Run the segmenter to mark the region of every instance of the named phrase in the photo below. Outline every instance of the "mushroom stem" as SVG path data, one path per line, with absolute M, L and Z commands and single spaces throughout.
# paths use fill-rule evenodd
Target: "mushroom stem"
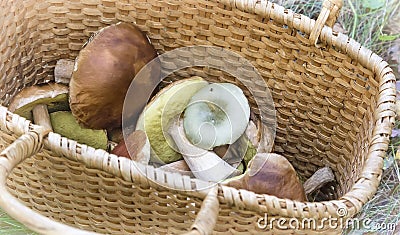
M 195 146 L 189 142 L 185 135 L 183 124 L 182 120 L 177 120 L 172 122 L 172 124 L 169 129 L 168 132 L 172 138 L 187 164 L 193 173 L 193 175 L 197 178 L 208 181 L 217 182 L 221 181 L 229 177 L 235 176 L 240 174 L 241 172 L 231 166 L 212 151 L 208 151 Z
M 334 175 L 330 167 L 325 167 L 316 171 L 310 178 L 305 181 L 303 185 L 306 195 L 308 195 L 324 186 L 326 183 L 334 181 L 335 179 Z
M 194 176 L 189 167 L 185 161 L 186 160 L 179 160 L 168 164 L 162 165 L 162 166 L 158 168 L 168 172 L 175 172 L 179 173 L 183 175 Z
M 62 59 L 58 60 L 54 69 L 54 75 L 55 81 L 56 83 L 60 83 L 68 85 L 72 76 L 72 75 L 74 68 L 74 62 L 73 60 L 65 59 Z
M 253 122 L 250 120 L 248 126 L 244 134 L 237 140 L 233 144 L 229 145 L 218 146 L 213 149 L 214 152 L 224 160 L 234 167 L 238 167 L 242 162 L 243 159 L 246 166 L 247 166 L 250 160 L 253 158 L 257 151 L 256 147 L 259 143 L 255 136 L 259 134 L 259 132 L 257 128 Z
M 43 104 L 37 104 L 32 110 L 33 116 L 33 120 L 35 124 L 40 125 L 46 128 L 49 132 L 53 131 L 53 130 L 49 114 L 48 110 L 47 105 Z

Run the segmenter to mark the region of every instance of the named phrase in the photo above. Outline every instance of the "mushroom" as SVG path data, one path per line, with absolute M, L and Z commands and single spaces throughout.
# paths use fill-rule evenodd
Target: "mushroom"
M 206 181 L 219 182 L 227 178 L 241 174 L 241 172 L 227 163 L 216 154 L 214 152 L 205 150 L 194 145 L 189 142 L 185 135 L 183 126 L 183 122 L 180 118 L 175 118 L 170 127 L 168 131 L 187 164 L 195 177 Z
M 61 59 L 59 60 L 58 60 L 54 69 L 54 79 L 56 83 L 59 83 L 68 85 L 72 76 L 73 71 L 74 67 L 74 62 L 73 60 L 65 59 Z
M 234 143 L 245 131 L 249 121 L 250 113 L 250 108 L 247 99 L 240 88 L 233 84 L 227 83 L 213 83 L 203 88 L 193 95 L 187 108 L 184 113 L 184 127 L 186 135 L 190 142 L 198 147 L 205 149 L 210 150 L 217 146 Z
M 85 144 L 94 148 L 98 149 L 102 149 L 106 150 L 108 143 L 107 135 L 105 130 L 96 130 L 85 128 L 79 125 L 79 124 L 70 111 L 59 111 L 51 113 L 50 114 L 51 125 L 54 131 L 54 132 L 73 140 L 77 141 L 78 143 Z
M 30 120 L 34 120 L 33 116 L 32 111 L 39 106 L 39 109 L 43 109 L 46 108 L 40 105 L 45 105 L 49 112 L 58 111 L 69 111 L 68 96 L 68 87 L 60 84 L 48 83 L 49 84 L 44 84 L 32 86 L 25 88 L 18 93 L 12 100 L 8 108 L 10 111 L 15 113 Z
M 108 143 L 106 132 L 103 130 L 96 130 L 81 128 L 69 110 L 68 101 L 68 87 L 60 84 L 47 83 L 49 84 L 31 86 L 24 89 L 14 97 L 9 106 L 9 110 L 19 115 L 34 121 L 34 123 L 45 127 L 48 132 L 53 131 L 61 135 L 87 145 L 97 148 L 106 149 Z
M 33 120 L 35 124 L 45 127 L 48 132 L 53 131 L 52 126 L 50 121 L 49 112 L 52 112 L 60 110 L 69 110 L 68 99 L 68 87 L 64 85 L 59 84 L 47 83 L 49 84 L 44 84 L 32 86 L 26 88 L 20 91 L 13 99 L 8 107 L 10 111 L 15 113 L 29 120 Z
M 224 181 L 223 184 L 238 189 L 245 189 L 260 194 L 267 194 L 276 196 L 281 198 L 285 198 L 293 200 L 303 201 L 307 200 L 303 186 L 300 181 L 294 168 L 286 158 L 280 155 L 272 153 L 257 153 L 250 162 L 248 168 L 244 174 Z
M 209 83 L 200 77 L 192 77 L 192 78 L 180 80 L 173 83 L 164 88 L 159 92 L 152 99 L 141 114 L 136 125 L 136 130 L 142 130 L 146 132 L 151 146 L 151 161 L 158 163 L 169 163 L 183 159 L 177 148 L 173 148 L 174 143 L 170 136 L 163 134 L 166 132 L 171 120 L 177 115 L 181 114 L 188 104 L 191 97 L 199 90 Z
M 79 122 L 87 127 L 94 129 L 106 129 L 108 130 L 121 127 L 122 123 L 122 112 L 125 96 L 131 83 L 135 76 L 146 64 L 158 55 L 155 50 L 144 33 L 139 30 L 135 25 L 128 23 L 118 23 L 101 29 L 96 35 L 94 35 L 80 52 L 75 62 L 75 66 L 70 83 L 70 106 L 73 114 Z M 159 82 L 160 68 L 154 68 L 147 74 L 149 83 Z
M 312 175 L 312 176 L 305 181 L 303 185 L 306 195 L 309 195 L 315 191 L 321 188 L 325 185 L 330 182 L 332 182 L 336 179 L 330 167 L 324 167 L 319 169 Z
M 238 140 L 237 140 L 232 144 L 228 145 L 216 146 L 213 150 L 216 154 L 226 161 L 231 165 L 235 167 L 242 163 L 242 159 L 247 167 L 250 160 L 254 157 L 257 152 L 256 146 L 258 143 L 253 144 L 251 140 L 254 132 L 251 131 L 258 132 L 257 128 L 255 127 L 253 122 L 249 120 L 249 123 L 244 134 L 241 135 Z
M 131 159 L 138 162 L 145 164 L 148 164 L 150 159 L 150 144 L 148 139 L 144 131 L 138 130 L 137 130 L 128 135 L 127 138 L 122 140 L 111 152 L 113 154 Z

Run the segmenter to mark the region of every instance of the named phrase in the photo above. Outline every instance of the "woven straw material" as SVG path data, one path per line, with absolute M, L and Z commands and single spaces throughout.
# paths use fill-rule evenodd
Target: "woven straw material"
M 274 151 L 288 157 L 302 178 L 308 178 L 320 167 L 329 166 L 334 171 L 337 183 L 323 190 L 326 201 L 303 203 L 221 186 L 200 190 L 208 183 L 141 165 L 77 143 L 53 133 L 36 133 L 31 123 L 0 106 L 0 157 L 1 188 L 0 205 L 8 213 L 34 230 L 43 233 L 58 234 L 62 231 L 77 235 L 79 231 L 70 227 L 102 233 L 181 233 L 193 229 L 191 233 L 258 233 L 269 230 L 259 228 L 256 223 L 267 214 L 269 218 L 315 218 L 319 224 L 323 217 L 337 217 L 337 208 L 346 208 L 348 217 L 354 215 L 375 193 L 381 177 L 383 162 L 394 122 L 395 78 L 387 63 L 378 56 L 343 34 L 333 32 L 330 27 L 320 27 L 327 19 L 332 24 L 332 17 L 325 17 L 330 12 L 325 9 L 323 19 L 318 22 L 266 1 L 244 0 L 136 0 L 68 0 L 0 0 L 0 92 L 1 104 L 6 107 L 14 95 L 26 86 L 53 81 L 53 70 L 57 60 L 63 58 L 74 59 L 87 39 L 100 28 L 120 21 L 135 22 L 148 36 L 159 53 L 185 46 L 200 45 L 211 45 L 229 49 L 238 53 L 250 61 L 259 71 L 271 91 L 276 108 L 277 126 Z M 212 81 L 226 81 L 237 84 L 245 90 L 244 84 L 224 73 L 207 67 L 194 67 L 174 73 L 169 79 L 173 80 L 198 75 Z M 300 231 L 275 227 L 268 232 L 272 234 L 337 234 L 340 228 L 307 229 Z M 266 88 L 249 78 L 245 85 L 253 90 L 256 96 L 263 98 Z M 259 111 L 247 90 L 253 113 L 268 112 L 262 104 Z M 339 7 L 330 1 L 323 6 L 332 7 L 332 14 L 337 15 Z M 183 188 L 186 192 L 172 190 L 167 187 Z M 232 62 L 219 58 L 223 63 L 232 66 Z M 185 58 L 182 54 L 180 58 L 184 64 Z

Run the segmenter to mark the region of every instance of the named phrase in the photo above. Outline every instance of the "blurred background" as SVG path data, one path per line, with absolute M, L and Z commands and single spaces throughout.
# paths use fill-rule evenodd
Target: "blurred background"
M 343 33 L 354 39 L 362 45 L 380 56 L 389 63 L 395 74 L 396 78 L 397 99 L 400 99 L 400 0 L 343 0 L 344 4 L 340 12 L 338 19 L 333 28 L 335 31 Z M 355 228 L 351 228 L 344 231 L 343 234 L 352 235 L 359 235 L 374 234 L 385 235 L 400 234 L 400 172 L 399 168 L 400 164 L 400 118 L 396 118 L 396 124 L 392 134 L 391 140 L 385 161 L 383 177 L 377 193 L 372 200 L 367 203 L 356 217 L 361 221 L 359 229 Z M 274 2 L 296 12 L 307 16 L 313 19 L 317 19 L 322 7 L 322 0 L 271 0 Z M 370 226 L 362 227 L 362 221 L 364 221 Z

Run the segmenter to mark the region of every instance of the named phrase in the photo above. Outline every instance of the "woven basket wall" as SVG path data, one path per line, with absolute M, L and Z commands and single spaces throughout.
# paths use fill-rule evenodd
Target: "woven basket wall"
M 394 120 L 395 78 L 385 61 L 347 36 L 333 32 L 325 23 L 332 25 L 339 6 L 333 1 L 324 3 L 326 17 L 320 16 L 318 22 L 266 1 L 242 0 L 135 0 L 46 0 L 0 0 L 0 147 L 2 151 L 0 159 L 0 205 L 8 213 L 35 231 L 50 234 L 70 233 L 77 234 L 86 230 L 101 233 L 180 233 L 190 231 L 194 233 L 252 233 L 269 232 L 275 234 L 299 233 L 304 234 L 338 234 L 341 228 L 324 228 L 297 231 L 293 229 L 260 229 L 256 222 L 267 214 L 270 218 L 314 218 L 319 222 L 326 216 L 338 217 L 337 208 L 346 208 L 348 217 L 353 216 L 375 193 L 381 177 L 383 162 Z M 272 94 L 276 106 L 277 126 L 274 151 L 288 158 L 303 179 L 309 178 L 319 167 L 329 166 L 333 169 L 337 182 L 325 190 L 326 201 L 303 203 L 221 186 L 199 191 L 207 183 L 174 174 L 156 171 L 153 167 L 138 165 L 147 175 L 141 175 L 130 161 L 76 143 L 53 133 L 44 136 L 41 129 L 6 109 L 11 98 L 24 87 L 52 81 L 55 62 L 62 58 L 74 59 L 89 36 L 100 28 L 120 21 L 134 22 L 146 33 L 160 54 L 182 46 L 207 45 L 218 46 L 235 51 L 250 61 L 259 70 Z M 195 67 L 176 73 L 168 79 L 180 79 L 194 75 L 200 75 L 211 81 L 227 81 L 243 86 L 238 80 L 217 70 Z M 250 86 L 262 98 L 266 88 L 248 78 Z M 167 189 L 172 186 L 188 192 Z M 258 113 L 256 106 L 252 103 L 253 112 Z

